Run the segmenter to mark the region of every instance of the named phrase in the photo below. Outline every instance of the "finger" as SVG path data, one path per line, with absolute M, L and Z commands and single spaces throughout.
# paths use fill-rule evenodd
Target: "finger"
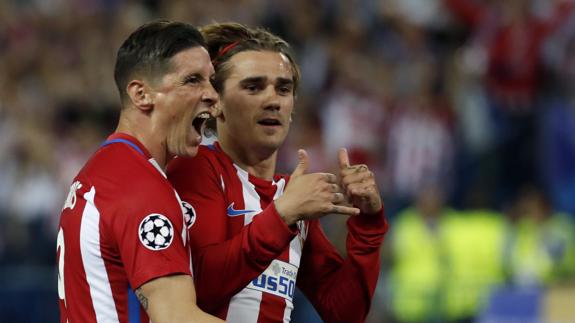
M 335 184 L 329 184 L 329 191 L 333 193 L 341 193 L 341 190 L 339 185 Z
M 359 173 L 354 173 L 343 176 L 341 182 L 343 186 L 345 186 L 356 183 L 364 183 L 375 184 L 375 181 L 374 176 L 372 172 L 363 172 Z
M 345 201 L 346 200 L 344 195 L 341 193 L 334 193 L 332 199 L 332 203 L 337 204 L 339 204 Z
M 371 184 L 361 183 L 355 183 L 348 186 L 347 189 L 348 194 L 349 194 L 355 197 L 368 197 L 375 196 L 376 193 L 375 186 Z
M 352 165 L 345 169 L 340 170 L 341 176 L 344 176 L 355 173 L 360 173 L 369 171 L 369 168 L 364 164 L 359 164 L 357 165 Z
M 330 213 L 337 214 L 350 215 L 352 216 L 357 215 L 361 212 L 360 211 L 359 209 L 355 207 L 351 207 L 339 205 L 333 205 L 331 208 Z
M 291 178 L 292 178 L 300 176 L 306 173 L 307 170 L 309 165 L 309 158 L 306 151 L 303 149 L 299 149 L 298 152 L 298 164 L 293 172 L 292 171 Z
M 349 158 L 347 150 L 344 148 L 340 148 L 338 152 L 338 157 L 340 169 L 342 169 L 342 170 L 350 167 Z
M 328 173 L 318 173 L 322 175 L 322 179 L 326 181 L 327 183 L 336 184 L 337 182 L 337 178 L 334 174 Z

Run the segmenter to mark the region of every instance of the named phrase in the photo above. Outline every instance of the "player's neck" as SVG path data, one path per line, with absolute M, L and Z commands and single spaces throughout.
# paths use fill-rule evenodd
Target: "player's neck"
M 264 150 L 258 151 L 237 145 L 231 145 L 224 141 L 219 141 L 221 149 L 233 160 L 233 162 L 242 169 L 246 171 L 251 175 L 266 180 L 272 180 L 275 173 L 277 154 L 277 150 L 270 151 L 268 150 Z
M 152 157 L 162 169 L 165 169 L 167 161 L 166 150 L 167 152 L 166 142 L 161 140 L 161 136 L 154 135 L 151 131 L 148 131 L 149 127 L 141 122 L 143 120 L 134 120 L 121 114 L 116 132 L 127 134 L 135 138 L 148 150 Z

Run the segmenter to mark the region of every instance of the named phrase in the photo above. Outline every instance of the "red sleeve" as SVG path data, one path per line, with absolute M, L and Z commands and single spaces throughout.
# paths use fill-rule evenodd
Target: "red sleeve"
M 484 18 L 486 13 L 486 9 L 475 1 L 467 0 L 444 0 L 447 7 L 460 19 L 464 22 L 474 27 L 480 24 Z
M 111 223 L 111 231 L 117 244 L 125 270 L 131 286 L 135 289 L 155 278 L 176 274 L 185 274 L 190 275 L 190 254 L 185 244 L 182 236 L 183 228 L 183 217 L 180 205 L 175 197 L 174 192 L 165 182 L 160 191 L 156 187 L 146 186 L 141 190 L 150 191 L 141 195 L 134 192 L 122 203 L 126 206 L 121 209 L 121 214 L 116 215 Z M 151 201 L 146 204 L 142 201 Z
M 213 311 L 236 294 L 267 268 L 273 259 L 277 258 L 298 232 L 289 228 L 281 219 L 272 203 L 258 215 L 236 235 L 228 238 L 228 218 L 226 212 L 226 201 L 219 174 L 207 158 L 201 156 L 191 159 L 177 158 L 168 168 L 168 177 L 182 198 L 193 206 L 196 212 L 196 220 L 189 230 L 191 243 L 195 285 L 199 307 L 209 312 Z
M 376 215 L 359 215 L 348 220 L 348 233 L 346 246 L 348 257 L 344 260 L 328 240 L 322 230 L 318 221 L 311 221 L 308 237 L 305 243 L 297 284 L 313 305 L 325 322 L 364 322 L 369 310 L 379 275 L 380 265 L 380 248 L 388 225 L 382 211 Z

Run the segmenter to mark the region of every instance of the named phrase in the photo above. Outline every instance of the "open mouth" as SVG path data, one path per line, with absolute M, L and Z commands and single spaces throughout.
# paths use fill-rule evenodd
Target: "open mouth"
M 202 135 L 203 129 L 203 127 L 208 119 L 212 116 L 209 112 L 203 112 L 196 116 L 192 122 L 192 125 L 198 134 Z
M 271 118 L 264 118 L 266 119 L 262 119 L 257 122 L 258 124 L 266 126 L 281 126 L 281 122 L 277 119 Z

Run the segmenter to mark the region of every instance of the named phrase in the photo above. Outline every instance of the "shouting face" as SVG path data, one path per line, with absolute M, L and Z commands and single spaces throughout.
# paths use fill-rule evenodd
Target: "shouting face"
M 182 51 L 172 57 L 170 61 L 170 70 L 163 76 L 154 89 L 154 107 L 156 111 L 157 121 L 154 126 L 160 128 L 166 139 L 165 144 L 168 155 L 193 156 L 197 153 L 205 120 L 210 117 L 211 110 L 218 100 L 217 94 L 213 88 L 210 81 L 214 74 L 214 70 L 207 52 L 203 47 L 194 47 Z

